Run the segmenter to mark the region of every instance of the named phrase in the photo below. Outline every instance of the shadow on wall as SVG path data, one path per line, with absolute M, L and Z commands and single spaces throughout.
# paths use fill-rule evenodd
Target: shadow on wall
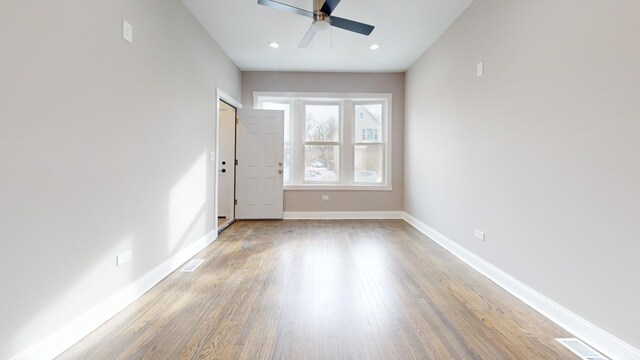
M 40 269 L 41 281 L 50 285 L 39 290 L 43 296 L 20 300 L 30 284 L 24 283 L 19 289 L 11 289 L 9 311 L 14 306 L 21 310 L 18 314 L 29 314 L 28 318 L 18 316 L 17 311 L 3 326 L 12 325 L 16 330 L 9 333 L 5 346 L 0 346 L 0 358 L 11 358 L 18 351 L 43 339 L 106 300 L 110 296 L 132 283 L 215 228 L 213 200 L 215 177 L 210 176 L 216 171 L 208 164 L 206 151 L 201 153 L 165 195 L 166 202 L 153 214 L 131 214 L 127 216 L 114 216 L 122 223 L 129 223 L 119 235 L 109 235 L 106 226 L 99 226 L 91 231 L 77 231 L 71 222 L 62 225 L 70 229 L 64 233 L 52 233 L 48 240 L 54 242 L 62 238 L 67 238 L 58 245 L 67 247 L 66 252 L 76 255 L 73 266 L 57 266 L 49 272 L 45 269 Z M 76 221 L 96 222 L 88 218 L 95 208 L 102 211 L 101 217 L 110 217 L 104 209 L 113 209 L 114 204 L 92 203 L 93 209 L 78 214 Z M 116 255 L 132 249 L 133 257 L 131 262 L 116 267 Z M 141 219 L 139 227 L 131 225 Z M 132 202 L 141 199 L 128 199 Z
M 169 213 L 167 251 L 170 254 L 174 254 L 177 248 L 181 248 L 190 235 L 201 236 L 208 232 L 206 221 L 203 217 L 205 212 L 205 205 L 208 198 L 207 156 L 207 152 L 204 152 L 173 187 L 170 192 L 169 199 Z

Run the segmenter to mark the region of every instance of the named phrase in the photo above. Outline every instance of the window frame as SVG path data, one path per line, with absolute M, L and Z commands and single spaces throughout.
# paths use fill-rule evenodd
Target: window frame
M 303 98 L 302 103 L 303 116 L 302 117 L 302 128 L 301 139 L 302 145 L 298 153 L 302 155 L 302 160 L 303 166 L 296 170 L 302 172 L 301 177 L 300 185 L 340 185 L 344 184 L 343 162 L 343 157 L 344 139 L 343 135 L 344 131 L 344 102 L 332 101 L 304 100 Z M 338 155 L 339 161 L 337 181 L 312 181 L 306 180 L 305 174 L 306 170 L 306 146 L 338 146 Z M 338 142 L 330 141 L 307 141 L 306 137 L 307 131 L 307 125 L 306 110 L 308 105 L 315 106 L 322 105 L 338 107 L 338 124 L 337 128 L 338 134 Z M 295 116 L 291 116 L 292 122 Z
M 383 156 L 382 157 L 383 185 L 389 170 L 387 164 L 391 160 L 387 158 L 387 155 L 390 139 L 387 140 L 387 130 L 391 127 L 387 125 L 389 114 L 387 108 L 388 104 L 380 101 L 352 101 L 351 107 L 352 106 L 354 113 L 357 106 L 375 105 L 381 104 L 381 120 L 380 129 L 378 133 L 378 140 L 373 141 L 357 139 L 356 128 L 356 116 L 353 116 L 354 120 L 352 123 L 353 131 L 353 135 L 351 140 L 351 144 L 353 155 L 351 162 L 352 166 L 352 171 L 355 171 L 355 150 L 356 146 L 378 145 L 382 147 Z M 357 182 L 354 172 L 351 177 L 351 183 L 357 185 L 365 185 L 372 186 L 379 185 L 382 183 L 376 182 Z M 361 130 L 368 130 L 364 128 Z
M 393 126 L 392 111 L 392 105 L 393 95 L 389 93 L 320 93 L 298 92 L 269 92 L 257 91 L 253 93 L 253 108 L 260 108 L 263 102 L 287 103 L 291 105 L 290 120 L 291 171 L 290 178 L 291 183 L 284 185 L 284 190 L 339 191 L 344 190 L 392 191 L 392 130 Z M 339 162 L 339 182 L 321 182 L 305 181 L 304 176 L 305 169 L 306 121 L 305 104 L 332 104 L 332 102 L 340 106 L 339 132 L 339 144 L 340 149 Z M 383 182 L 377 183 L 355 182 L 354 172 L 355 162 L 355 145 L 383 145 Z M 382 103 L 382 122 L 378 142 L 357 140 L 355 132 L 356 122 L 355 105 L 377 104 Z

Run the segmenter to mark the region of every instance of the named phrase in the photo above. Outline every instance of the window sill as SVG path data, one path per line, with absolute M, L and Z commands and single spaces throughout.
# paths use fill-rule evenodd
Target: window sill
M 325 185 L 319 184 L 305 184 L 303 185 L 284 185 L 284 190 L 287 191 L 392 191 L 392 186 L 388 185 L 345 185 L 329 184 Z

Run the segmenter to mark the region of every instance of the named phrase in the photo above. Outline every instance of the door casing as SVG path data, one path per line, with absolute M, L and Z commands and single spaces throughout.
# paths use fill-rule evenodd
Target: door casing
M 222 101 L 236 109 L 236 114 L 242 107 L 241 103 L 217 87 L 216 91 L 215 106 L 216 110 L 215 115 L 216 115 L 215 134 L 215 152 L 211 155 L 211 160 L 215 162 L 214 171 L 215 176 L 214 197 L 215 208 L 214 219 L 215 228 L 219 233 L 218 222 L 218 217 L 219 211 L 218 207 L 219 195 L 219 184 L 218 175 L 221 169 L 220 165 L 221 161 L 220 156 L 220 102 Z

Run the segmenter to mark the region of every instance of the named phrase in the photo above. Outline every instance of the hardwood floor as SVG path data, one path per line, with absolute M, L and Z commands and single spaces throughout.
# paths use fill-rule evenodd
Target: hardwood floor
M 217 223 L 219 228 L 225 225 L 229 222 L 231 221 L 231 220 L 225 217 L 219 217 Z
M 372 221 L 239 221 L 222 233 L 217 241 L 196 257 L 207 259 L 195 273 L 174 273 L 125 310 L 58 358 L 64 359 L 461 359 L 577 359 L 574 355 L 555 341 L 556 337 L 572 336 L 473 270 L 403 221 L 398 220 Z

